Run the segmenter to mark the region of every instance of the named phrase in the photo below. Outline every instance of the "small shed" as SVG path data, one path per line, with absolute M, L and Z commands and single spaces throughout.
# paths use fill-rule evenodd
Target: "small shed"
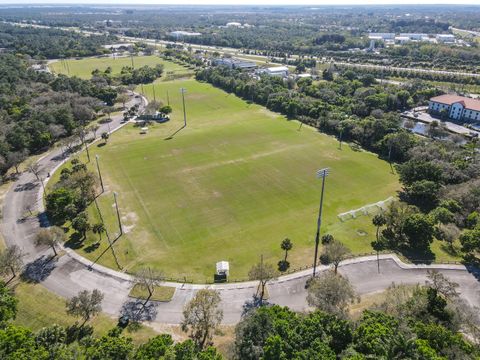
M 229 262 L 225 261 L 221 261 L 216 263 L 216 271 L 217 275 L 224 275 L 228 276 L 229 274 Z

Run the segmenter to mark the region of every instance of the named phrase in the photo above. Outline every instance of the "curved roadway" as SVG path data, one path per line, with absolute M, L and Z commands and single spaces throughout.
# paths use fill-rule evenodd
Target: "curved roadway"
M 65 254 L 47 263 L 38 260 L 51 255 L 51 249 L 34 245 L 34 237 L 40 226 L 48 224 L 42 216 L 26 216 L 30 210 L 35 214 L 42 213 L 43 207 L 41 187 L 31 173 L 23 172 L 11 187 L 4 201 L 3 216 L 1 230 L 8 245 L 17 245 L 26 253 L 24 261 L 32 272 L 47 289 L 64 298 L 75 296 L 80 290 L 99 289 L 105 294 L 102 311 L 116 317 L 126 309 L 139 308 L 132 305 L 133 300 L 127 296 L 132 286 L 132 276 L 97 265 L 92 266 L 91 262 L 69 249 L 65 249 Z M 459 265 L 416 266 L 404 264 L 394 255 L 381 255 L 379 274 L 377 270 L 376 257 L 370 256 L 344 261 L 338 270 L 349 278 L 359 294 L 364 294 L 382 291 L 392 283 L 425 283 L 428 268 L 436 268 L 458 284 L 461 295 L 470 305 L 480 306 L 480 296 L 479 273 L 474 273 Z M 269 285 L 270 302 L 286 306 L 299 311 L 307 309 L 305 286 L 306 279 L 312 274 L 310 269 L 281 277 Z M 239 321 L 245 304 L 251 301 L 257 287 L 257 281 L 209 286 L 218 290 L 221 296 L 225 324 L 233 324 Z M 150 309 L 155 322 L 177 324 L 181 323 L 183 305 L 193 297 L 196 291 L 206 285 L 167 283 L 177 289 L 171 302 L 152 304 L 155 309 Z M 54 171 L 64 160 L 60 149 L 54 149 L 39 161 L 42 177 Z M 121 127 L 122 115 L 116 115 L 110 125 L 111 129 L 115 130 Z M 143 102 L 142 98 L 132 98 L 129 104 Z M 52 266 L 47 272 L 43 266 L 32 267 L 32 264 Z M 108 130 L 107 124 L 101 126 L 99 133 Z M 326 266 L 319 269 L 325 270 Z

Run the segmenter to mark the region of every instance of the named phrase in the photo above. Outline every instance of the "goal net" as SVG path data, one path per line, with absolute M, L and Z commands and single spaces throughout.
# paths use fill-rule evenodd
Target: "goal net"
M 388 206 L 395 199 L 392 197 L 390 197 L 385 200 L 380 201 L 375 203 L 369 204 L 357 209 L 350 210 L 346 212 L 337 215 L 339 219 L 343 222 L 352 219 L 356 218 L 363 215 L 373 215 L 377 214 L 386 210 Z

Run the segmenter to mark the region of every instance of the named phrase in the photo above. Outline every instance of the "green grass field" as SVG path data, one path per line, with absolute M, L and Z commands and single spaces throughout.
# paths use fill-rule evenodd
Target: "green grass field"
M 17 314 L 14 324 L 28 327 L 33 331 L 37 331 L 44 327 L 47 327 L 56 324 L 67 327 L 72 325 L 77 321 L 81 323 L 83 321 L 67 314 L 65 308 L 65 299 L 62 298 L 50 292 L 40 284 L 31 284 L 20 282 L 15 287 L 15 294 L 19 301 Z M 117 319 L 112 318 L 102 312 L 87 323 L 94 327 L 95 335 L 100 336 L 104 335 L 117 325 Z M 138 344 L 146 341 L 157 334 L 154 330 L 147 326 L 142 326 L 138 331 L 132 332 L 125 330 L 124 335 L 133 338 L 133 341 Z
M 77 76 L 81 78 L 87 79 L 91 78 L 91 73 L 96 69 L 103 71 L 110 66 L 113 74 L 119 74 L 123 66 L 131 66 L 132 62 L 130 57 L 120 57 L 115 59 L 108 57 L 95 58 L 91 57 L 79 60 L 69 60 L 53 62 L 49 66 L 52 71 L 59 74 L 63 74 L 71 76 Z M 150 56 L 137 56 L 133 57 L 134 66 L 137 68 L 145 65 L 154 66 L 157 64 L 164 64 L 164 75 L 169 72 L 180 73 L 187 73 L 188 71 L 185 67 L 171 62 L 168 62 L 155 55 Z
M 257 105 L 252 105 L 209 85 L 190 80 L 155 83 L 157 100 L 169 91 L 173 113 L 170 123 L 151 125 L 147 135 L 139 135 L 139 129 L 130 124 L 113 135 L 106 146 L 92 148 L 91 155 L 99 154 L 107 192 L 98 199 L 110 234 L 118 232 L 113 203 L 112 191 L 117 191 L 125 233 L 114 246 L 120 265 L 130 272 L 148 264 L 160 269 L 170 276 L 198 281 L 211 280 L 216 261 L 230 260 L 231 278 L 245 278 L 251 265 L 263 254 L 266 261 L 276 264 L 282 257 L 280 241 L 287 236 L 295 243 L 289 257 L 293 268 L 311 264 L 321 182 L 314 176 L 318 168 L 331 167 L 331 175 L 327 178 L 324 214 L 323 233 L 329 232 L 345 243 L 356 253 L 369 252 L 374 233 L 370 218 L 365 216 L 342 223 L 336 214 L 393 196 L 399 188 L 397 177 L 391 173 L 389 165 L 370 153 L 353 151 L 346 145 L 340 151 L 336 140 L 305 126 L 299 131 L 299 122 L 290 121 Z M 105 240 L 97 250 L 88 246 L 97 239 L 92 233 L 80 253 L 93 260 L 108 246 Z M 183 124 L 180 89 L 185 86 L 188 126 L 170 138 Z M 98 262 L 116 268 L 113 256 L 109 250 Z M 152 86 L 146 86 L 147 97 L 152 97 Z M 91 216 L 99 218 L 92 206 Z

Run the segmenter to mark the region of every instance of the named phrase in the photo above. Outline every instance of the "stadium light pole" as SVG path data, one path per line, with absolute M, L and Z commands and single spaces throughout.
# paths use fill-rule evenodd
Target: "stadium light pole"
M 318 253 L 318 249 L 320 240 L 320 231 L 322 215 L 323 203 L 324 196 L 325 180 L 329 173 L 329 168 L 324 168 L 317 171 L 317 178 L 321 178 L 322 180 L 322 185 L 320 201 L 319 212 L 317 220 L 317 228 L 315 242 L 314 260 L 313 267 L 313 277 L 315 277 L 316 271 Z
M 120 237 L 123 233 L 123 231 L 121 221 L 118 205 L 117 198 L 117 193 L 115 192 L 113 193 L 114 197 L 114 198 L 116 210 L 118 222 L 119 227 L 120 231 Z
M 186 127 L 187 123 L 186 113 L 185 102 L 184 93 L 185 95 L 186 90 L 185 88 L 181 88 L 180 90 L 182 95 L 183 108 L 184 120 L 184 127 Z
M 102 190 L 102 194 L 104 191 L 104 186 L 102 177 L 99 165 L 99 157 L 98 153 L 95 157 L 96 159 L 96 163 L 97 169 L 99 176 L 99 178 Z

